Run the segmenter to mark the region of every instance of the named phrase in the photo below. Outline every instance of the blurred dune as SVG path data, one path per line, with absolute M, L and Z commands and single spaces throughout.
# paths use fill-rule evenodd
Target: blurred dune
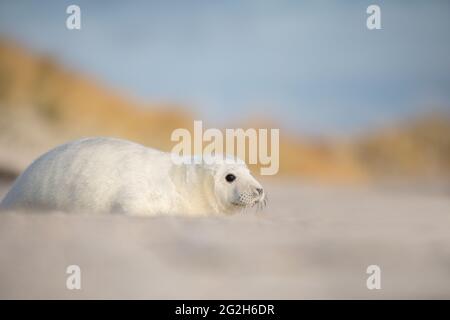
M 439 177 L 443 179 L 448 179 L 450 175 L 450 118 L 449 114 L 439 113 L 430 113 L 413 119 L 406 123 L 390 127 L 362 137 L 355 145 L 355 151 L 361 163 L 363 163 L 367 171 L 376 176 L 405 177 L 415 178 L 422 177 Z
M 171 132 L 176 128 L 193 126 L 191 117 L 176 106 L 156 105 L 148 107 L 124 98 L 112 91 L 105 89 L 92 80 L 63 69 L 52 58 L 35 56 L 14 44 L 2 40 L 0 48 L 0 143 L 9 153 L 25 154 L 26 162 L 30 162 L 29 153 L 39 154 L 59 143 L 85 136 L 100 135 L 122 137 L 161 149 L 167 149 Z M 2 154 L 3 163 L 7 156 Z M 22 163 L 17 167 L 23 167 Z
M 20 172 L 38 155 L 55 146 L 68 140 L 95 135 L 122 137 L 164 150 L 169 151 L 174 144 L 170 140 L 171 132 L 177 128 L 185 128 L 192 131 L 194 115 L 182 106 L 170 104 L 154 104 L 146 105 L 113 91 L 104 88 L 94 80 L 63 68 L 51 57 L 39 56 L 7 40 L 0 40 L 0 167 L 3 172 Z M 356 183 L 391 177 L 402 179 L 431 178 L 448 179 L 450 172 L 450 117 L 446 114 L 433 114 L 422 116 L 408 122 L 357 137 L 349 141 L 303 138 L 280 130 L 280 175 L 300 177 L 304 179 L 326 182 Z M 244 127 L 263 128 L 279 128 L 264 119 L 246 123 Z

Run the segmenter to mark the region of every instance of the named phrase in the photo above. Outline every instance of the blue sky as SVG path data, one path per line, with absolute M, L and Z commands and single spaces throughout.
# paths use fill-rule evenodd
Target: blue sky
M 435 108 L 450 108 L 450 1 L 180 1 L 44 1 L 0 1 L 0 36 L 7 36 L 38 52 L 51 54 L 68 67 L 93 76 L 108 85 L 143 101 L 176 102 L 194 109 L 200 117 L 218 125 L 248 117 L 258 112 L 298 132 L 314 134 L 344 134 L 367 129 Z M 82 31 L 70 31 L 65 28 L 66 8 L 70 4 L 79 4 L 82 14 Z M 369 31 L 366 27 L 366 7 L 377 3 L 381 8 L 382 30 Z

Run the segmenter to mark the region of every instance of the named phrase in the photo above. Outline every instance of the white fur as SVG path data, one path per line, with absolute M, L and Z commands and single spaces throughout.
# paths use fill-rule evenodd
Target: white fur
M 170 154 L 151 149 L 132 142 L 110 138 L 87 138 L 62 145 L 46 153 L 32 163 L 17 179 L 9 192 L 0 204 L 1 208 L 43 209 L 82 212 L 120 212 L 136 215 L 176 214 L 201 215 L 236 212 L 244 207 L 265 201 L 264 193 L 260 195 L 254 191 L 262 186 L 251 176 L 244 162 L 238 161 L 227 163 L 219 161 L 212 164 L 174 164 Z M 238 178 L 232 183 L 226 182 L 225 177 L 230 172 Z

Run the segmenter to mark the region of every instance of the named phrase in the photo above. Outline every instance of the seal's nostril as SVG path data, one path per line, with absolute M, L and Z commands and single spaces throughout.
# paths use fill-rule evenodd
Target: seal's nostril
M 263 189 L 261 188 L 256 188 L 257 191 L 259 195 L 262 195 L 263 191 Z

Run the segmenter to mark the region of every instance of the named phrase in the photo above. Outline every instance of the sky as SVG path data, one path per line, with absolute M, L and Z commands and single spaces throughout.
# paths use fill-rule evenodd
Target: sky
M 49 54 L 68 67 L 98 79 L 106 85 L 146 102 L 168 102 L 181 104 L 193 109 L 199 117 L 219 125 L 239 121 L 257 114 L 298 132 L 328 135 L 352 133 L 406 118 L 433 109 L 450 109 L 450 1 L 303 1 L 259 0 L 223 1 L 200 0 L 182 1 L 126 1 L 0 0 L 0 36 L 13 39 L 38 53 Z M 65 22 L 68 16 L 66 9 L 72 3 L 81 7 L 81 30 L 67 30 Z M 381 9 L 381 30 L 367 30 L 367 6 L 377 4 Z

